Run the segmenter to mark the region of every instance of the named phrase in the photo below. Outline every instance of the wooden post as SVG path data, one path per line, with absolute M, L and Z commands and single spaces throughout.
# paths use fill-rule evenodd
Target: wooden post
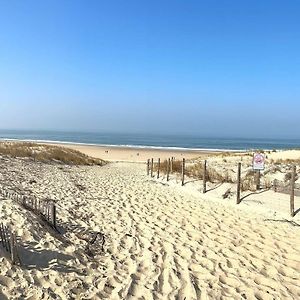
M 237 180 L 237 203 L 238 205 L 241 201 L 240 197 L 241 191 L 241 163 L 238 163 L 238 167 Z
M 51 221 L 54 228 L 56 228 L 56 206 L 52 201 L 51 206 L 51 216 L 52 220 Z
M 169 181 L 170 166 L 170 157 L 167 161 L 167 181 Z
M 159 178 L 160 172 L 160 158 L 158 158 L 157 171 L 157 180 Z
M 1 223 L 1 227 L 3 238 L 3 243 L 6 250 L 7 251 L 9 251 L 8 244 L 7 236 L 6 234 L 6 230 L 5 226 Z
M 11 229 L 10 230 L 10 253 L 12 264 L 15 264 L 15 240 L 14 235 Z
M 184 184 L 185 170 L 185 158 L 183 158 L 182 163 L 182 187 Z
M 153 177 L 153 166 L 154 162 L 153 161 L 153 157 L 151 160 L 151 177 Z
M 257 170 L 257 179 L 256 186 L 256 190 L 260 190 L 261 175 L 260 170 Z
M 291 217 L 294 217 L 294 206 L 295 190 L 295 186 L 296 170 L 296 166 L 294 165 L 292 169 L 292 174 L 291 181 L 290 185 L 291 183 L 291 187 L 290 202 L 290 211 Z
M 150 165 L 150 159 L 148 159 L 147 162 L 147 175 L 149 175 Z
M 174 172 L 173 171 L 173 156 L 170 161 L 170 173 Z
M 3 248 L 4 246 L 5 248 L 4 234 L 2 228 L 2 222 L 0 225 L 0 235 Z
M 206 189 L 207 173 L 207 160 L 205 160 L 203 166 L 203 193 L 206 193 Z

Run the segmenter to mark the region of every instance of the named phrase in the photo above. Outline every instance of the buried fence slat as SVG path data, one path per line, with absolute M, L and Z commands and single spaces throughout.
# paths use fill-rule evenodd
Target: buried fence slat
M 3 248 L 5 248 L 6 251 L 10 251 L 9 250 L 7 246 L 7 241 L 6 237 L 5 226 L 4 227 L 3 223 L 0 224 L 1 237 Z
M 278 180 L 274 179 L 273 184 L 274 192 L 277 192 L 277 181 Z
M 169 181 L 170 166 L 170 157 L 167 161 L 167 181 Z
M 51 221 L 54 228 L 56 228 L 56 206 L 53 202 L 51 205 L 51 215 L 52 219 Z
M 182 187 L 184 185 L 185 171 L 185 158 L 183 158 L 182 163 Z
M 11 250 L 10 246 L 9 237 L 8 230 L 6 226 L 4 226 L 5 239 L 6 243 L 6 248 L 9 253 Z
M 290 211 L 291 217 L 294 217 L 295 212 L 294 211 L 294 206 L 295 190 L 295 186 L 296 170 L 296 166 L 294 165 L 292 169 L 291 185 L 290 189 L 291 187 L 290 196 Z
M 150 159 L 148 159 L 147 162 L 147 175 L 149 175 L 150 165 Z
M 157 179 L 159 179 L 160 173 L 160 158 L 158 158 L 157 169 Z
M 203 193 L 206 193 L 206 189 L 207 173 L 207 160 L 205 160 L 203 166 Z
M 2 226 L 3 226 L 2 222 L 0 225 L 0 230 L 1 240 L 3 248 L 6 248 L 5 243 L 4 231 Z
M 4 240 L 2 231 L 2 227 L 0 225 L 0 236 L 2 245 L 4 248 Z
M 238 163 L 237 181 L 237 203 L 238 205 L 241 201 L 241 196 L 240 198 L 241 190 L 241 163 Z
M 15 264 L 16 257 L 15 256 L 15 240 L 14 235 L 11 229 L 10 230 L 10 252 L 12 264 Z
M 47 214 L 46 218 L 47 222 L 51 223 L 52 218 L 51 213 L 52 213 L 51 206 L 51 205 L 48 201 L 47 204 Z
M 152 157 L 151 162 L 151 177 L 153 177 L 153 166 L 154 162 Z

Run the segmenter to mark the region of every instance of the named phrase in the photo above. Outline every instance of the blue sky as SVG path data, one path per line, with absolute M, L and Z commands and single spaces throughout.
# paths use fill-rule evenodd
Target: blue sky
M 162 0 L 140 1 L 26 1 L 0 0 L 0 128 L 80 130 L 95 131 L 185 133 L 219 136 L 300 137 L 300 1 L 229 1 L 166 1 Z

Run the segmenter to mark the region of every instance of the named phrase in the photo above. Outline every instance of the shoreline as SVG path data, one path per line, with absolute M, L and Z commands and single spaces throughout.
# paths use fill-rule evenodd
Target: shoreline
M 106 145 L 99 145 L 79 143 L 60 142 L 50 141 L 30 140 L 2 139 L 3 142 L 33 142 L 42 145 L 42 144 L 46 145 L 57 146 L 79 151 L 89 156 L 112 162 L 132 162 L 143 163 L 152 158 L 156 161 L 159 157 L 162 161 L 172 157 L 176 159 L 196 159 L 202 157 L 207 157 L 209 156 L 227 152 L 233 153 L 243 153 L 245 152 L 233 151 L 221 151 L 210 149 L 197 149 L 181 148 L 149 147 Z
M 94 144 L 59 141 L 24 139 L 14 139 L 0 138 L 0 142 L 8 142 L 15 143 L 19 142 L 36 143 L 36 144 L 63 147 L 70 149 L 79 151 L 89 156 L 112 162 L 129 162 L 144 163 L 149 159 L 153 158 L 155 160 L 159 159 L 164 160 L 172 157 L 175 159 L 180 159 L 184 158 L 188 160 L 199 159 L 206 159 L 213 156 L 225 154 L 232 155 L 244 155 L 255 150 L 251 149 L 247 150 L 221 149 L 190 148 L 170 147 L 143 146 L 135 145 L 114 145 Z M 296 149 L 285 150 L 281 149 L 276 149 L 276 151 L 272 150 L 263 150 L 269 152 L 268 157 L 275 159 L 300 159 L 300 150 Z
M 206 152 L 221 153 L 225 152 L 238 153 L 244 153 L 255 149 L 237 149 L 215 148 L 191 148 L 187 147 L 165 146 L 141 145 L 135 145 L 127 144 L 129 145 L 117 144 L 119 145 L 113 144 L 101 144 L 89 143 L 73 142 L 53 140 L 46 140 L 24 139 L 0 138 L 0 142 L 29 142 L 41 144 L 41 143 L 53 145 L 68 145 L 89 146 L 107 148 L 131 149 L 137 149 L 135 150 L 144 149 L 149 149 L 167 151 L 173 151 Z M 273 151 L 270 149 L 262 149 L 265 151 Z M 277 149 L 277 151 L 282 150 L 289 150 L 287 149 Z

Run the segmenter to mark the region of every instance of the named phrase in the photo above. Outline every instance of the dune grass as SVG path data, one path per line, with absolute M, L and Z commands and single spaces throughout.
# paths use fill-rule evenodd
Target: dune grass
M 28 142 L 0 142 L 0 155 L 5 155 L 10 157 L 19 158 L 30 158 L 34 160 L 47 163 L 52 162 L 67 164 L 72 165 L 103 165 L 107 163 L 104 160 L 90 157 L 80 152 L 75 150 L 62 147 L 49 145 L 39 144 Z

